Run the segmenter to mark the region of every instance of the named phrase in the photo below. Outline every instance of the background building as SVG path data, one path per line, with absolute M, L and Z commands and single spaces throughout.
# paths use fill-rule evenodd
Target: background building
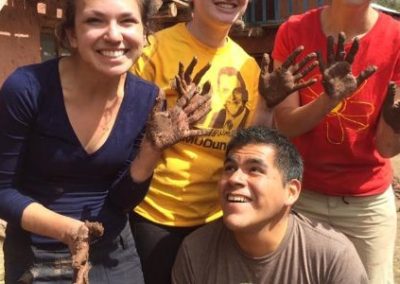
M 15 68 L 22 65 L 39 62 L 65 53 L 57 44 L 54 32 L 56 26 L 63 16 L 63 5 L 66 0 L 0 0 L 0 85 Z M 279 25 L 291 15 L 301 13 L 312 8 L 326 4 L 330 0 L 252 0 L 245 14 L 233 29 L 231 35 L 241 46 L 259 61 L 265 52 L 271 52 L 276 32 Z M 159 9 L 154 18 L 153 30 L 157 30 L 182 21 L 188 21 L 191 16 L 188 0 L 154 0 L 155 7 Z M 395 17 L 400 16 L 398 11 L 375 4 L 375 9 L 379 9 Z
M 22 65 L 39 62 L 57 56 L 62 55 L 64 51 L 59 48 L 55 39 L 54 30 L 57 24 L 62 17 L 64 0 L 0 0 L 0 85 L 15 68 Z M 246 13 L 232 32 L 232 37 L 250 53 L 259 60 L 263 53 L 271 51 L 276 31 L 279 24 L 292 14 L 300 13 L 317 6 L 322 5 L 327 1 L 321 0 L 252 0 Z M 161 7 L 159 11 L 154 18 L 154 26 L 155 30 L 171 25 L 177 22 L 189 20 L 191 15 L 188 0 L 154 0 L 157 7 Z
M 16 67 L 27 64 L 34 63 L 56 56 L 60 53 L 57 47 L 54 34 L 54 28 L 62 16 L 62 12 L 61 5 L 63 1 L 55 0 L 42 1 L 32 0 L 0 0 L 0 86 L 4 80 Z

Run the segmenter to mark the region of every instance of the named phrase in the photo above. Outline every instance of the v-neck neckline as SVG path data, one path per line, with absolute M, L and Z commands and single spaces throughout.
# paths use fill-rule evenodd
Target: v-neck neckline
M 60 58 L 58 58 L 56 71 L 57 73 L 57 87 L 59 88 L 58 97 L 60 105 L 62 118 L 64 119 L 67 128 L 71 136 L 76 144 L 79 145 L 80 151 L 87 157 L 94 157 L 101 153 L 107 146 L 113 138 L 115 130 L 118 126 L 121 119 L 121 116 L 126 103 L 125 102 L 128 94 L 127 89 L 128 89 L 129 73 L 127 74 L 126 79 L 124 85 L 124 94 L 115 119 L 114 123 L 110 132 L 107 137 L 104 141 L 96 150 L 92 152 L 88 152 L 82 144 L 71 122 L 67 112 L 61 80 L 60 65 Z

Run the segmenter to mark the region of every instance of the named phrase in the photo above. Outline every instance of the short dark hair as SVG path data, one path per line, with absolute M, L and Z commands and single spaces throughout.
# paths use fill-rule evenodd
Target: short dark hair
M 282 174 L 284 184 L 293 179 L 302 180 L 303 170 L 303 163 L 300 155 L 293 144 L 284 136 L 275 130 L 260 126 L 254 126 L 252 127 L 239 129 L 232 137 L 227 146 L 226 155 L 227 155 L 233 150 L 240 148 L 249 144 L 263 144 L 271 146 L 274 149 L 275 157 L 274 161 L 275 165 Z
M 61 47 L 68 49 L 71 49 L 68 39 L 67 34 L 67 30 L 73 29 L 75 25 L 76 7 L 76 0 L 66 0 L 64 3 L 64 16 L 62 20 L 56 29 L 56 36 Z M 141 19 L 144 27 L 144 31 L 145 35 L 148 35 L 150 31 L 150 23 L 149 23 L 151 16 L 157 12 L 155 1 L 151 0 L 136 0 L 138 4 L 140 9 Z

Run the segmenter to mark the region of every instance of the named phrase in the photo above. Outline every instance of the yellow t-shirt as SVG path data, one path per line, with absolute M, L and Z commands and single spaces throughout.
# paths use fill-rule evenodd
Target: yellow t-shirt
M 198 63 L 194 69 L 193 76 L 209 62 L 212 66 L 203 77 L 200 86 L 210 80 L 212 91 L 212 111 L 195 126 L 201 128 L 213 128 L 213 133 L 209 136 L 189 138 L 165 150 L 162 157 L 155 170 L 150 189 L 144 200 L 135 210 L 141 216 L 153 222 L 170 226 L 194 226 L 203 224 L 222 216 L 218 198 L 217 182 L 221 172 L 226 147 L 232 133 L 236 128 L 249 125 L 255 110 L 258 99 L 258 78 L 260 70 L 255 60 L 251 57 L 239 46 L 229 38 L 224 46 L 220 48 L 211 48 L 198 41 L 188 31 L 185 24 L 182 23 L 158 32 L 149 38 L 150 44 L 145 48 L 142 56 L 132 69 L 134 73 L 145 79 L 153 82 L 165 91 L 169 107 L 176 102 L 176 92 L 172 89 L 171 85 L 178 71 L 178 63 L 182 62 L 186 68 L 195 55 L 198 59 Z

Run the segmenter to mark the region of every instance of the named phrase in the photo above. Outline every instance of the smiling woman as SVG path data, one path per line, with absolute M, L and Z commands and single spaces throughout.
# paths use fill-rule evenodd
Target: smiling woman
M 144 40 L 144 28 L 140 11 L 140 6 L 138 1 L 113 1 L 113 5 L 110 6 L 104 1 L 77 1 L 74 27 L 66 30 L 66 35 L 74 56 L 69 58 L 83 61 L 93 69 L 103 73 L 109 73 L 109 75 L 119 75 L 127 70 L 136 60 L 141 52 Z
M 193 129 L 193 124 L 197 123 L 210 109 L 209 88 L 200 92 L 195 82 L 184 82 L 191 71 L 181 69 L 177 77 L 179 99 L 176 106 L 166 109 L 164 94 L 154 85 L 126 72 L 140 55 L 145 35 L 146 23 L 152 0 L 68 0 L 66 16 L 59 33 L 60 38 L 71 51 L 71 55 L 47 61 L 43 63 L 20 67 L 4 83 L 0 92 L 0 217 L 8 222 L 6 237 L 4 244 L 6 283 L 28 282 L 39 283 L 86 283 L 90 280 L 95 283 L 144 283 L 142 271 L 134 240 L 128 224 L 126 211 L 131 209 L 141 201 L 147 192 L 151 176 L 163 149 L 183 139 L 205 134 L 206 130 Z M 195 77 L 201 80 L 204 71 Z
M 141 54 L 151 0 L 67 0 L 65 18 L 58 31 L 59 40 L 70 50 L 70 56 L 50 60 L 44 63 L 20 67 L 7 79 L 0 91 L 0 217 L 8 221 L 6 239 L 4 244 L 6 283 L 17 283 L 19 279 L 35 283 L 82 283 L 89 280 L 95 283 L 143 283 L 143 277 L 133 238 L 127 223 L 127 216 L 122 209 L 121 200 L 110 196 L 113 192 L 127 191 L 131 193 L 132 206 L 142 199 L 147 190 L 148 179 L 157 160 L 159 151 L 149 140 L 143 139 L 146 123 L 158 95 L 158 88 L 126 72 Z M 100 222 L 104 228 L 104 235 L 99 239 L 95 239 L 95 235 L 101 235 L 101 226 L 90 222 Z M 144 163 L 135 155 L 145 155 L 147 159 Z M 92 268 L 88 274 L 89 261 Z

